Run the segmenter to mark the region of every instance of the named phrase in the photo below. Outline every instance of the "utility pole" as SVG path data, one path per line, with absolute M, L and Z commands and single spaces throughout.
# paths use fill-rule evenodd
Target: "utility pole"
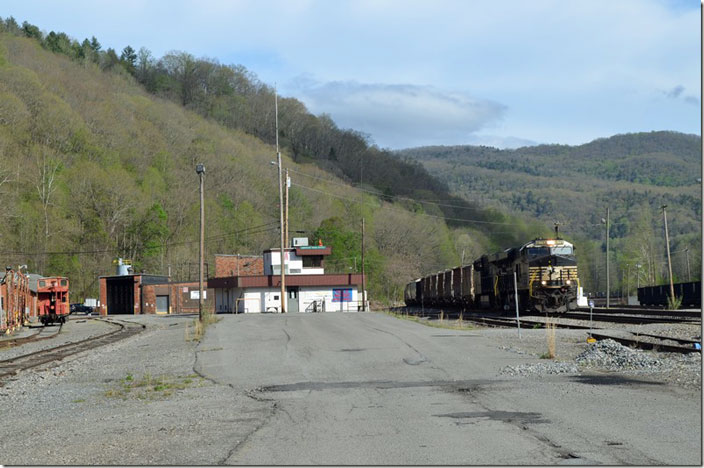
M 365 232 L 365 221 L 362 217 L 362 234 L 361 251 L 362 273 L 362 310 L 366 312 L 366 291 L 365 270 L 364 254 L 365 248 L 364 244 Z
M 280 205 L 280 283 L 281 289 L 280 293 L 281 305 L 281 313 L 286 313 L 285 280 L 285 270 L 284 223 L 283 190 L 282 178 L 281 155 L 279 149 L 278 115 L 278 97 L 275 90 L 275 118 L 276 140 L 276 146 L 278 170 L 278 177 Z
M 606 308 L 608 309 L 610 306 L 610 284 L 609 261 L 609 217 L 610 213 L 607 205 L 606 219 L 602 218 L 602 223 L 605 223 L 606 227 L 606 283 L 607 287 L 606 296 Z
M 289 218 L 288 214 L 289 202 L 289 190 L 290 184 L 289 171 L 290 170 L 286 169 L 285 176 L 285 181 L 286 179 L 285 186 L 285 241 L 284 243 L 287 248 L 290 245 L 289 240 Z
M 669 275 L 670 289 L 672 301 L 674 302 L 675 298 L 672 270 L 669 240 L 668 226 L 667 224 L 666 209 L 667 205 L 662 205 L 664 220 L 665 231 L 666 243 L 667 254 Z
M 199 176 L 200 212 L 200 237 L 199 260 L 199 298 L 198 302 L 199 316 L 199 321 L 203 322 L 204 315 L 203 310 L 203 274 L 204 252 L 204 205 L 203 182 L 203 177 L 205 172 L 205 168 L 203 164 L 198 164 L 196 167 L 196 171 Z
M 686 248 L 685 251 L 686 256 L 686 260 L 687 272 L 688 282 L 691 282 L 691 276 L 689 259 L 688 251 L 689 253 L 689 248 Z

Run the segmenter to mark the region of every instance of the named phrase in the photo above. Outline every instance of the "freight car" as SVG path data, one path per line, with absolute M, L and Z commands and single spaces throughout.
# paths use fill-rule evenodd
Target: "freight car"
M 638 301 L 643 306 L 660 306 L 667 307 L 670 294 L 670 288 L 668 283 L 667 285 L 653 286 L 638 288 Z M 674 285 L 675 296 L 682 299 L 681 307 L 686 307 L 697 308 L 701 307 L 701 281 L 694 282 L 678 283 Z
M 43 277 L 38 280 L 37 289 L 37 303 L 39 320 L 45 325 L 56 323 L 65 323 L 70 313 L 69 294 L 69 283 L 68 278 L 62 277 Z
M 404 298 L 407 305 L 412 306 L 422 305 L 431 306 L 475 308 L 484 307 L 514 309 L 516 289 L 520 310 L 553 313 L 565 312 L 577 308 L 577 296 L 579 281 L 573 244 L 559 238 L 551 239 L 536 239 L 518 248 L 511 248 L 496 254 L 482 256 L 470 265 L 455 268 L 417 279 L 407 285 L 404 292 Z
M 0 279 L 0 333 L 10 333 L 22 326 L 28 318 L 31 301 L 31 297 L 29 287 L 28 276 L 7 266 L 5 273 Z

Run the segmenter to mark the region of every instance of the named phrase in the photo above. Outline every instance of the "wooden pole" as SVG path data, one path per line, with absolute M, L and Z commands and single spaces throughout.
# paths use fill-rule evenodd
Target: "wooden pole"
M 663 211 L 665 231 L 666 243 L 667 256 L 668 262 L 669 278 L 671 298 L 674 303 L 675 298 L 675 294 L 674 290 L 672 270 L 670 249 L 668 227 L 666 214 L 666 210 L 667 204 L 662 206 Z
M 285 240 L 284 244 L 287 248 L 290 246 L 289 241 L 289 188 L 290 182 L 289 175 L 289 171 L 290 170 L 286 169 L 285 174 Z
M 365 221 L 362 217 L 362 240 L 361 251 L 362 273 L 362 310 L 366 312 L 366 290 L 365 269 L 365 264 L 364 257 L 365 247 L 364 243 L 365 233 Z
M 203 184 L 204 166 L 199 165 L 199 171 L 198 171 L 200 182 L 200 186 L 199 190 L 200 196 L 200 237 L 199 260 L 199 298 L 198 302 L 199 314 L 199 320 L 203 322 L 203 274 L 204 252 L 204 203 Z

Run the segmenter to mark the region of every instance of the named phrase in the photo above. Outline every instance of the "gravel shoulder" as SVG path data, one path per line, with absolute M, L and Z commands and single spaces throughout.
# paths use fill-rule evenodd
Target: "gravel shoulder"
M 9 359 L 22 355 L 51 348 L 60 345 L 79 341 L 96 336 L 101 335 L 119 327 L 107 320 L 98 318 L 71 316 L 70 320 L 62 326 L 58 335 L 50 339 L 27 343 L 23 345 L 6 348 L 0 347 L 0 360 Z M 33 329 L 24 329 L 22 336 L 27 336 L 37 332 Z M 54 325 L 47 328 L 59 329 L 59 325 Z
M 125 340 L 69 358 L 56 367 L 26 371 L 0 388 L 0 404 L 3 408 L 3 419 L 13 423 L 1 425 L 0 438 L 3 442 L 2 464 L 15 465 L 204 465 L 217 464 L 226 459 L 233 447 L 255 429 L 260 421 L 259 413 L 266 414 L 269 406 L 234 392 L 230 387 L 216 384 L 201 377 L 194 372 L 196 342 L 186 341 L 186 327 L 191 325 L 193 317 L 171 317 L 161 320 L 149 317 L 129 318 L 147 325 L 146 331 Z

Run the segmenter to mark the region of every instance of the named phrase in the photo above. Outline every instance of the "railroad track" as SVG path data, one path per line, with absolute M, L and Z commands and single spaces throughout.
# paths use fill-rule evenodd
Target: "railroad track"
M 688 319 L 701 319 L 702 315 L 701 311 L 687 310 L 668 310 L 663 308 L 657 309 L 650 309 L 634 307 L 627 307 L 621 306 L 614 308 L 594 308 L 593 312 L 597 314 L 610 315 L 614 314 L 629 315 L 655 316 Z M 580 307 L 574 312 L 583 313 L 589 313 L 589 308 Z
M 637 324 L 660 323 L 701 323 L 701 313 L 697 311 L 674 311 L 651 309 L 638 310 L 632 309 L 609 309 L 602 308 L 593 310 L 592 317 L 593 322 L 603 322 Z M 432 318 L 437 318 L 441 315 L 446 318 L 457 319 L 461 315 L 465 317 L 476 316 L 487 317 L 509 317 L 513 314 L 502 311 L 479 310 L 439 309 L 426 308 L 422 310 L 398 307 L 389 309 L 397 313 L 413 315 L 420 315 Z M 579 309 L 575 311 L 558 314 L 552 318 L 566 318 L 580 320 L 589 320 L 589 309 Z
M 4 349 L 20 345 L 31 342 L 44 340 L 46 339 L 53 338 L 59 334 L 63 325 L 62 323 L 57 327 L 50 327 L 42 325 L 37 332 L 32 334 L 32 335 L 4 340 L 0 342 L 0 349 Z
M 693 340 L 688 340 L 665 336 L 645 334 L 634 334 L 630 332 L 634 337 L 624 337 L 602 334 L 604 333 L 592 333 L 591 336 L 598 340 L 611 339 L 627 346 L 648 350 L 652 350 L 664 352 L 691 353 L 697 352 L 701 353 L 701 343 Z M 673 344 L 670 342 L 676 342 L 679 344 Z
M 18 372 L 46 364 L 60 361 L 72 355 L 102 346 L 116 342 L 142 332 L 146 326 L 132 323 L 120 323 L 113 321 L 107 321 L 120 327 L 105 334 L 74 342 L 68 343 L 48 349 L 26 354 L 10 359 L 0 361 L 0 386 L 3 379 L 17 374 Z
M 684 353 L 701 352 L 701 341 L 677 338 L 668 336 L 622 331 L 629 334 L 633 337 L 616 336 L 609 334 L 605 334 L 601 322 L 614 322 L 613 317 L 619 317 L 609 314 L 603 314 L 602 320 L 597 320 L 597 314 L 593 314 L 595 323 L 593 327 L 582 325 L 563 323 L 556 321 L 552 324 L 557 328 L 591 330 L 591 336 L 598 340 L 611 339 L 627 346 L 656 351 Z M 442 317 L 451 320 L 457 319 L 461 316 L 464 321 L 479 323 L 487 326 L 517 328 L 516 317 L 500 316 L 494 316 L 485 314 L 465 313 L 432 309 L 424 309 L 425 316 L 436 319 Z M 531 320 L 529 316 L 520 318 L 520 324 L 522 328 L 545 328 L 546 323 L 542 321 Z M 633 318 L 634 321 L 623 321 L 627 323 L 654 323 L 652 322 L 640 322 L 639 317 L 626 317 L 626 319 Z M 402 307 L 390 309 L 397 313 L 408 310 Z M 561 314 L 559 318 L 574 318 Z M 668 321 L 681 323 L 682 319 Z M 588 312 L 585 320 L 589 319 Z M 688 319 L 685 323 L 691 323 Z M 581 315 L 580 320 L 585 318 Z M 593 330 L 598 330 L 597 334 Z

